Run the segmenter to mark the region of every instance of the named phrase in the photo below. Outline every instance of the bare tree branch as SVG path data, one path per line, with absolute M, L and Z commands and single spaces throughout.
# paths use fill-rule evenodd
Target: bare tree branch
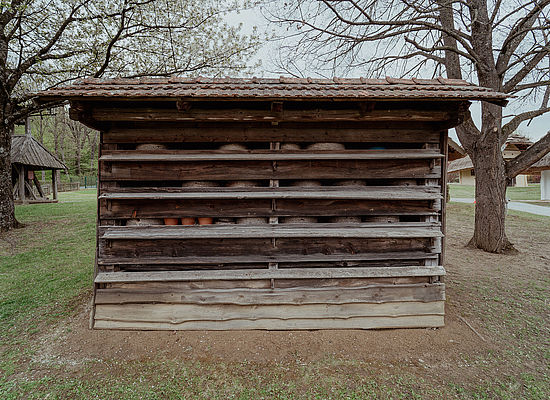
M 540 109 L 521 113 L 516 116 L 502 127 L 502 135 L 506 138 L 517 129 L 522 122 L 529 120 L 542 115 L 548 112 L 550 112 L 550 108 L 546 107 Z
M 526 150 L 516 157 L 506 162 L 506 174 L 508 179 L 512 179 L 526 169 L 550 152 L 550 130 L 546 135 Z
M 520 70 L 503 85 L 502 90 L 503 92 L 508 93 L 514 90 L 515 86 L 521 82 L 544 58 L 546 56 L 550 53 L 550 44 L 547 43 L 544 49 L 534 55 Z

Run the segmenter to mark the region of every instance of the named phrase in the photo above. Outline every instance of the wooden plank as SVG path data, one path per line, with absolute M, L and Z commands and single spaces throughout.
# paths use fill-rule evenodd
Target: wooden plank
M 219 199 L 163 200 L 117 199 L 109 200 L 101 199 L 100 203 L 101 219 L 156 218 L 165 218 L 174 217 L 181 218 L 190 216 L 197 217 L 251 217 L 318 216 L 360 216 L 403 215 L 436 216 L 437 212 L 431 200 L 335 200 L 311 199 L 277 199 L 276 207 L 272 207 L 272 199 Z
M 213 123 L 173 124 L 156 122 L 152 123 L 141 123 L 130 125 L 114 124 L 103 137 L 104 143 L 149 143 L 166 142 L 177 143 L 200 142 L 244 142 L 257 141 L 270 142 L 274 140 L 285 142 L 346 142 L 379 143 L 389 142 L 396 143 L 439 143 L 439 134 L 438 127 L 431 127 L 408 121 L 408 123 L 394 124 L 385 124 L 377 127 L 377 123 L 369 123 L 367 127 L 362 123 L 325 123 L 321 125 L 312 123 L 304 124 L 281 123 L 275 127 L 270 124 L 235 124 L 227 123 L 219 124 Z
M 166 265 L 173 264 L 177 265 L 188 264 L 192 265 L 211 264 L 241 263 L 245 264 L 250 263 L 268 263 L 272 262 L 291 263 L 314 262 L 330 262 L 363 261 L 368 260 L 372 261 L 391 260 L 406 260 L 432 258 L 438 258 L 437 254 L 433 253 L 419 252 L 393 252 L 389 253 L 371 253 L 344 255 L 325 255 L 321 254 L 305 255 L 285 255 L 261 256 L 254 254 L 247 256 L 226 256 L 186 257 L 161 257 L 144 259 L 142 258 L 112 258 L 108 260 L 99 260 L 100 265 L 106 264 L 129 265 L 139 264 Z
M 252 254 L 261 255 L 310 255 L 314 254 L 323 255 L 329 254 L 333 255 L 409 251 L 416 251 L 431 252 L 432 238 L 392 238 L 376 239 L 354 238 L 277 238 L 276 243 L 276 248 L 272 246 L 272 238 L 251 238 L 244 239 L 225 239 L 219 238 L 206 240 L 202 239 L 162 240 L 155 239 L 151 240 L 116 240 L 110 241 L 99 239 L 100 259 L 107 261 L 111 258 L 130 257 L 139 257 L 145 260 L 158 257 L 211 256 L 215 254 L 222 256 L 248 256 Z
M 122 199 L 126 200 L 135 199 L 160 200 L 175 199 L 179 200 L 192 199 L 335 199 L 386 200 L 430 200 L 441 199 L 441 188 L 428 186 L 377 186 L 351 187 L 335 187 L 328 186 L 316 188 L 306 187 L 298 189 L 294 187 L 267 187 L 245 188 L 196 188 L 197 190 L 182 188 L 180 192 L 172 193 L 155 192 L 151 193 L 144 192 L 138 193 L 106 193 L 101 195 L 100 199 Z
M 252 321 L 248 320 L 214 321 L 194 321 L 177 324 L 169 323 L 159 323 L 124 321 L 117 321 L 95 320 L 94 329 L 152 330 L 238 330 L 308 330 L 331 329 L 375 329 L 444 327 L 444 315 L 416 315 L 414 316 L 390 317 L 358 317 L 346 319 L 297 319 L 289 320 L 265 319 Z
M 53 199 L 56 200 L 58 199 L 58 186 L 57 188 L 58 181 L 57 183 L 58 178 L 57 174 L 57 170 L 53 169 L 52 170 L 52 183 Z
M 192 162 L 169 162 L 163 161 L 148 165 L 146 169 L 141 162 L 100 162 L 103 180 L 134 181 L 149 181 L 160 180 L 164 181 L 185 180 L 222 180 L 293 179 L 369 179 L 414 178 L 420 179 L 439 178 L 441 173 L 438 160 L 419 160 L 397 160 L 340 160 L 278 161 L 276 170 L 273 170 L 272 161 L 220 161 L 215 163 L 202 161 Z
M 381 277 L 376 278 L 358 278 L 324 279 L 280 279 L 274 280 L 275 285 L 270 288 L 283 289 L 293 289 L 297 290 L 301 289 L 322 288 L 348 288 L 369 286 L 374 284 L 383 285 L 395 285 L 418 284 L 431 284 L 432 277 Z M 148 283 L 140 283 L 140 285 L 148 285 Z M 238 282 L 248 282 L 246 281 L 235 281 Z M 178 282 L 180 285 L 182 282 Z M 118 284 L 109 284 L 114 285 Z
M 438 266 L 415 266 L 413 267 L 384 267 L 362 268 L 336 268 L 314 269 L 301 268 L 289 269 L 271 269 L 216 271 L 174 271 L 152 272 L 106 272 L 98 273 L 94 283 L 123 282 L 170 281 L 224 280 L 275 279 L 321 279 L 387 277 L 436 276 L 445 276 L 445 268 Z
M 25 185 L 25 179 L 26 173 L 24 164 L 20 164 L 19 167 L 18 188 L 19 186 L 19 199 L 23 204 L 26 202 Z
M 38 176 L 34 175 L 33 180 L 34 183 L 38 191 L 40 197 L 42 198 L 46 197 L 42 188 L 40 182 L 37 177 Z
M 444 315 L 444 301 L 434 301 L 432 302 L 405 302 L 371 303 L 321 304 L 287 305 L 237 305 L 227 304 L 207 305 L 185 304 L 96 304 L 95 320 L 104 320 L 166 323 L 177 324 L 193 321 L 216 321 L 272 319 L 281 320 L 304 319 L 347 319 L 357 317 L 396 317 L 414 315 Z
M 120 289 L 125 290 L 150 291 L 170 291 L 177 292 L 197 290 L 222 289 L 290 289 L 297 290 L 317 288 L 342 289 L 360 287 L 369 287 L 373 285 L 385 285 L 389 286 L 408 285 L 430 285 L 430 277 L 386 277 L 382 278 L 352 278 L 330 279 L 281 279 L 275 280 L 275 286 L 273 287 L 270 279 L 258 280 L 212 280 L 190 281 L 174 281 L 166 282 L 162 281 L 142 282 L 114 282 L 101 284 L 102 288 L 116 290 Z
M 413 301 L 418 302 L 428 302 L 445 300 L 445 285 L 437 283 L 430 285 L 423 284 L 401 285 L 372 285 L 365 287 L 342 288 L 280 289 L 214 289 L 183 291 L 168 290 L 160 288 L 156 290 L 146 289 L 97 289 L 95 304 L 161 303 L 192 304 L 224 304 L 247 305 L 282 304 L 331 304 L 401 302 Z
M 233 225 L 227 226 L 221 225 L 199 226 L 125 227 L 100 227 L 100 238 L 110 240 L 128 239 L 135 240 L 183 239 L 256 238 L 322 238 L 326 237 L 341 238 L 433 238 L 443 236 L 437 223 L 431 224 L 419 222 L 401 222 L 392 224 L 364 223 L 351 225 L 339 224 L 327 224 L 301 225 L 297 224 L 259 225 Z
M 164 109 L 143 107 L 113 108 L 100 105 L 91 109 L 91 116 L 93 120 L 102 122 L 121 121 L 141 122 L 146 121 L 164 122 L 181 121 L 226 121 L 230 122 L 243 121 L 265 121 L 269 122 L 280 121 L 298 121 L 311 122 L 334 121 L 378 121 L 389 122 L 400 121 L 441 122 L 449 121 L 456 117 L 456 112 L 440 110 L 389 109 L 385 110 L 374 110 L 367 112 L 350 109 L 322 109 L 300 110 L 284 110 L 280 113 L 271 111 L 239 108 L 233 109 L 218 109 L 210 110 L 192 109 L 188 111 L 180 111 L 176 109 Z
M 364 268 L 405 267 L 431 265 L 438 265 L 438 259 L 427 258 L 425 259 L 401 260 L 357 261 L 350 261 L 340 262 L 336 261 L 316 262 L 280 263 L 273 262 L 269 263 L 250 263 L 218 264 L 148 264 L 145 262 L 137 262 L 133 264 L 112 264 L 105 261 L 101 266 L 101 271 L 106 272 L 142 272 L 165 271 L 201 271 L 222 270 L 226 271 L 250 269 L 262 269 L 277 264 L 280 269 L 289 269 L 304 268 L 311 269 L 334 268 Z
M 427 149 L 389 149 L 387 150 L 349 150 L 336 152 L 332 151 L 281 151 L 253 150 L 241 152 L 235 152 L 215 150 L 182 151 L 178 150 L 133 151 L 111 151 L 100 157 L 99 161 L 132 161 L 147 162 L 170 161 L 188 162 L 193 161 L 264 161 L 323 160 L 348 160 L 352 159 L 363 160 L 404 159 L 432 159 L 445 158 L 439 151 Z

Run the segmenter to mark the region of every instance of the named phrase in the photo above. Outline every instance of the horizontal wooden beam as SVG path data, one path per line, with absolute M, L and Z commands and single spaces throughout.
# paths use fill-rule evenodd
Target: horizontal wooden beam
M 177 257 L 137 258 L 114 258 L 106 260 L 98 259 L 98 265 L 134 265 L 138 264 L 157 265 L 185 265 L 224 264 L 243 264 L 266 263 L 274 262 L 285 263 L 322 262 L 345 262 L 364 261 L 405 260 L 435 258 L 439 257 L 436 253 L 418 252 L 388 252 L 384 253 L 368 253 L 348 255 L 321 255 L 317 254 L 311 255 L 288 255 L 260 256 L 252 254 L 248 256 L 233 256 Z
M 408 238 L 434 238 L 443 236 L 439 223 L 406 222 L 389 224 L 364 223 L 351 225 L 339 224 L 310 224 L 301 226 L 297 224 L 262 225 L 237 225 L 183 226 L 143 227 L 106 227 L 100 228 L 100 238 L 108 240 L 117 240 L 121 239 L 130 240 L 194 239 L 277 238 Z
M 103 136 L 103 143 L 155 143 L 159 141 L 172 143 L 193 142 L 252 142 L 256 141 L 307 142 L 357 142 L 382 143 L 386 142 L 405 143 L 439 143 L 441 132 L 434 127 L 415 127 L 415 122 L 409 122 L 407 126 L 395 127 L 390 123 L 385 123 L 389 127 L 379 128 L 372 128 L 370 123 L 366 126 L 347 127 L 343 126 L 338 127 L 322 126 L 311 127 L 304 124 L 291 124 L 297 126 L 287 126 L 288 124 L 267 127 L 256 124 L 247 125 L 243 123 L 236 124 L 222 123 L 217 124 L 213 123 L 195 124 L 188 126 L 184 124 L 171 124 L 158 122 L 151 126 L 145 123 L 138 123 L 131 127 L 115 126 L 106 131 Z
M 330 329 L 378 329 L 444 327 L 444 315 L 421 315 L 374 317 L 328 318 L 318 319 L 311 315 L 306 319 L 291 319 L 287 320 L 275 319 L 236 319 L 222 322 L 218 321 L 191 321 L 179 323 L 163 322 L 124 321 L 106 320 L 95 320 L 93 328 L 98 329 L 152 330 L 167 330 L 171 331 L 178 330 L 245 330 L 250 329 L 259 330 L 307 330 Z
M 403 121 L 436 122 L 450 121 L 458 118 L 458 112 L 435 110 L 395 109 L 365 111 L 348 109 L 337 110 L 329 109 L 285 110 L 278 112 L 267 110 L 259 110 L 238 108 L 234 109 L 191 109 L 187 111 L 180 111 L 176 109 L 138 108 L 122 108 L 94 107 L 91 111 L 91 118 L 97 121 L 134 121 L 138 122 L 149 121 L 169 122 L 176 121 L 257 121 L 261 122 L 288 121 L 320 122 L 327 121 Z
M 376 267 L 354 268 L 327 268 L 319 269 L 309 268 L 275 269 L 214 270 L 204 271 L 170 271 L 148 272 L 99 272 L 95 279 L 95 283 L 127 282 L 159 282 L 182 281 L 223 280 L 245 280 L 268 279 L 327 279 L 350 278 L 372 278 L 395 277 L 432 276 L 445 276 L 445 269 L 441 266 L 414 266 L 410 267 Z
M 294 187 L 286 187 L 270 188 L 266 187 L 248 188 L 217 188 L 213 189 L 197 188 L 182 188 L 180 193 L 104 193 L 98 198 L 110 200 L 175 200 L 198 199 L 346 199 L 369 200 L 430 200 L 441 199 L 440 186 L 375 186 L 353 187 L 328 187 L 316 188 L 306 187 L 298 189 Z
M 190 161 L 258 161 L 271 160 L 275 161 L 306 160 L 379 160 L 404 159 L 440 159 L 445 156 L 438 151 L 426 149 L 411 149 L 393 150 L 365 150 L 361 151 L 351 150 L 336 152 L 312 152 L 308 151 L 292 152 L 268 151 L 227 152 L 219 151 L 189 151 L 167 150 L 142 152 L 138 151 L 112 151 L 104 152 L 99 161 L 135 161 L 142 162 L 175 161 L 185 162 Z
M 177 324 L 195 321 L 217 321 L 221 322 L 242 319 L 253 321 L 263 319 L 279 320 L 306 319 L 310 318 L 321 319 L 327 318 L 346 319 L 357 317 L 396 317 L 412 315 L 444 315 L 444 301 L 434 301 L 432 302 L 396 302 L 376 304 L 362 303 L 352 303 L 339 305 L 329 304 L 281 305 L 242 306 L 229 304 L 212 306 L 191 304 L 147 304 L 97 305 L 95 315 L 95 320 L 129 321 L 136 322 L 155 322 Z
M 441 177 L 441 160 L 422 159 L 406 160 L 399 160 L 312 160 L 278 161 L 275 168 L 272 161 L 219 161 L 215 162 L 207 161 L 184 162 L 166 161 L 159 161 L 148 164 L 146 169 L 143 162 L 129 161 L 100 162 L 100 171 L 103 181 L 148 181 L 159 180 L 166 181 L 189 180 L 235 180 L 300 179 L 404 179 L 436 179 Z
M 126 289 L 109 288 L 96 290 L 95 304 L 164 303 L 191 304 L 224 304 L 247 305 L 280 304 L 335 304 L 401 302 L 411 301 L 426 302 L 445 300 L 445 285 L 440 283 L 430 284 L 416 284 L 394 285 L 376 284 L 360 287 L 345 288 L 341 287 L 333 288 L 252 289 L 199 289 L 178 291 L 170 287 L 159 287 L 153 288 L 141 283 L 137 283 Z

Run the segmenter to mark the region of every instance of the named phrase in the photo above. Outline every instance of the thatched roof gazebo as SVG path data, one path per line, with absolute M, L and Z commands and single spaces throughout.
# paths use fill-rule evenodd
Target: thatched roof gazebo
M 11 154 L 13 191 L 15 203 L 28 203 L 57 202 L 57 192 L 56 171 L 67 168 L 63 163 L 30 135 L 16 135 L 12 136 Z M 52 170 L 52 189 L 53 199 L 49 200 L 46 196 L 34 172 L 35 171 Z M 33 185 L 35 185 L 39 195 L 34 193 Z

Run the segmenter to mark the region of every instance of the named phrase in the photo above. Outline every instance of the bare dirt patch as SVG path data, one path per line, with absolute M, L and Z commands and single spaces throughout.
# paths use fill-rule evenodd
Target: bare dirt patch
M 90 361 L 137 361 L 162 360 L 199 361 L 209 364 L 223 363 L 227 364 L 249 362 L 255 365 L 304 365 L 332 360 L 346 360 L 393 374 L 408 373 L 430 382 L 453 382 L 463 385 L 475 385 L 500 376 L 505 378 L 525 373 L 545 373 L 547 366 L 539 340 L 548 328 L 548 310 L 532 299 L 539 293 L 547 299 L 550 267 L 550 227 L 544 220 L 536 219 L 528 227 L 523 219 L 511 216 L 509 221 L 513 233 L 511 239 L 520 252 L 514 255 L 497 255 L 463 247 L 472 234 L 472 225 L 465 209 L 457 209 L 448 223 L 446 327 L 439 329 L 407 329 L 364 331 L 356 330 L 304 331 L 230 331 L 164 332 L 88 330 L 89 298 L 83 300 L 77 314 L 61 323 L 40 337 L 40 349 L 33 360 L 43 365 L 64 364 L 70 371 Z M 541 320 L 543 332 L 529 330 Z
M 53 233 L 58 229 L 68 222 L 68 220 L 65 219 L 59 220 L 36 221 L 25 223 L 20 227 L 6 232 L 0 232 L 0 256 L 11 256 L 35 248 L 44 246 L 44 243 L 33 240 L 36 237 L 45 237 L 48 232 Z M 54 238 L 55 234 L 50 237 Z

